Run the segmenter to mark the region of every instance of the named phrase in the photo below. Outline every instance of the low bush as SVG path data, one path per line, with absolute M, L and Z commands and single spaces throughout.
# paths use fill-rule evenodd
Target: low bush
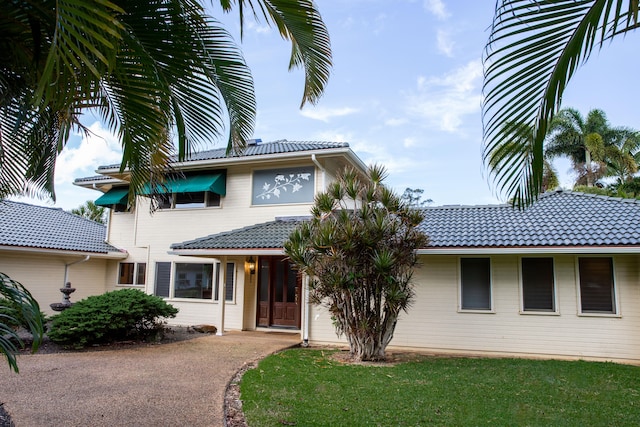
M 167 303 L 163 299 L 135 289 L 122 289 L 96 296 L 92 296 L 77 302 L 72 306 L 59 314 L 53 317 L 48 335 L 51 340 L 59 344 L 76 348 L 81 348 L 88 345 L 127 340 L 148 340 L 155 337 L 163 328 L 163 320 L 167 318 L 174 318 L 179 310 Z

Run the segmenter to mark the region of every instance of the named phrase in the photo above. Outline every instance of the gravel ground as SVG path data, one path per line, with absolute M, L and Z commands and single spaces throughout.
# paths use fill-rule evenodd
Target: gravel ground
M 87 351 L 72 352 L 62 349 L 50 342 L 45 342 L 37 354 L 24 354 L 19 357 L 20 374 L 4 374 L 0 376 L 0 427 L 11 426 L 10 420 L 3 420 L 3 411 L 8 412 L 17 426 L 102 426 L 125 425 L 148 426 L 168 425 L 219 426 L 224 424 L 224 403 L 227 387 L 234 375 L 245 366 L 273 352 L 298 344 L 300 335 L 274 332 L 231 332 L 220 336 L 191 333 L 184 328 L 173 331 L 162 343 L 120 343 L 116 345 L 93 348 Z M 243 425 L 242 414 L 231 410 L 228 425 Z M 238 403 L 232 386 L 227 400 Z

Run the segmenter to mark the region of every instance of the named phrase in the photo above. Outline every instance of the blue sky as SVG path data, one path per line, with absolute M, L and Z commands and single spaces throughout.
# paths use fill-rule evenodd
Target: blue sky
M 481 161 L 482 127 L 480 115 L 482 76 L 481 59 L 496 1 L 407 0 L 318 0 L 318 6 L 330 32 L 334 59 L 333 72 L 325 94 L 318 105 L 299 109 L 304 79 L 301 71 L 288 72 L 289 46 L 274 29 L 262 23 L 247 22 L 241 46 L 254 75 L 258 108 L 255 137 L 267 141 L 282 139 L 344 141 L 367 163 L 383 163 L 389 171 L 388 183 L 400 193 L 407 187 L 424 189 L 426 197 L 434 200 L 435 204 L 493 204 L 502 202 L 489 183 Z M 639 97 L 637 48 L 640 34 L 633 34 L 595 53 L 588 64 L 580 69 L 565 94 L 563 106 L 577 108 L 585 114 L 592 108 L 603 108 L 612 124 L 639 128 L 637 101 Z M 70 209 L 99 196 L 97 192 L 76 187 L 71 184 L 74 178 L 93 175 L 99 165 L 120 162 L 119 142 L 89 116 L 85 121 L 98 136 L 85 140 L 74 136 L 59 158 L 56 173 L 57 206 Z M 564 187 L 571 188 L 569 162 L 561 160 L 556 163 Z M 237 14 L 222 17 L 230 31 L 239 39 Z M 55 205 L 49 201 L 20 199 L 32 203 Z M 225 146 L 226 141 L 213 141 L 209 148 Z M 220 17 L 219 10 L 213 9 L 215 16 Z

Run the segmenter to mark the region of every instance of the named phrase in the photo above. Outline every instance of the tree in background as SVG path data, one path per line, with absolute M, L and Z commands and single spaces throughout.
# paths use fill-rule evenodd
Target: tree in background
M 162 182 L 173 149 L 174 135 L 177 142 L 177 156 L 182 161 L 197 144 L 209 144 L 229 130 L 228 151 L 241 150 L 254 131 L 256 104 L 252 76 L 237 44 L 217 20 L 206 15 L 200 0 L 18 0 L 4 3 L 0 21 L 0 50 L 3 54 L 0 81 L 0 196 L 23 194 L 54 197 L 54 161 L 65 145 L 72 130 L 88 131 L 80 122 L 81 115 L 89 111 L 96 114 L 120 139 L 123 147 L 121 170 L 130 168 L 132 189 L 139 189 L 147 182 Z M 241 28 L 246 14 L 275 26 L 292 47 L 289 68 L 304 68 L 305 83 L 302 104 L 318 102 L 327 83 L 331 65 L 331 53 L 329 35 L 313 0 L 220 0 L 221 14 L 238 10 Z
M 10 367 L 15 373 L 19 372 L 16 356 L 19 347 L 25 347 L 16 330 L 17 327 L 22 326 L 28 329 L 33 335 L 32 351 L 36 351 L 41 343 L 44 332 L 44 319 L 37 302 L 23 285 L 11 279 L 6 275 L 0 272 L 0 353 L 5 356 Z
M 412 277 L 417 260 L 415 251 L 427 244 L 428 238 L 418 227 L 424 217 L 423 211 L 412 208 L 382 183 L 387 174 L 382 167 L 374 166 L 369 168 L 366 176 L 361 176 L 353 169 L 345 170 L 327 190 L 317 196 L 310 221 L 304 223 L 290 235 L 284 246 L 285 252 L 300 271 L 310 278 L 310 293 L 312 302 L 328 306 L 338 335 L 346 335 L 352 357 L 358 360 L 381 360 L 385 358 L 385 350 L 392 338 L 400 311 L 408 311 L 414 295 Z
M 79 216 L 102 224 L 106 224 L 106 208 L 98 206 L 92 201 L 88 200 L 82 205 L 77 208 L 72 209 L 71 213 Z
M 424 193 L 424 189 L 420 189 L 418 188 L 414 189 L 407 187 L 401 197 L 401 200 L 408 204 L 411 208 L 423 208 L 433 203 L 433 199 L 422 199 Z
M 498 147 L 510 144 L 510 136 L 503 125 L 508 122 L 516 122 L 533 130 L 533 140 L 530 157 L 513 156 L 521 162 L 513 162 L 509 168 L 494 169 L 487 163 L 499 190 L 521 207 L 535 201 L 542 189 L 544 166 L 544 143 L 550 124 L 560 106 L 564 89 L 580 64 L 588 60 L 595 47 L 601 47 L 613 38 L 621 36 L 638 27 L 638 0 L 501 0 L 497 2 L 490 36 L 486 46 L 484 60 L 485 74 L 483 90 L 485 94 L 483 105 L 484 143 L 484 155 L 485 163 Z

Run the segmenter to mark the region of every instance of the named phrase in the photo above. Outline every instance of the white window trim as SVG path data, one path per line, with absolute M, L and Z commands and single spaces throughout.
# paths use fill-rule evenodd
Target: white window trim
M 190 207 L 176 207 L 176 195 L 181 193 L 163 193 L 166 194 L 171 194 L 171 206 L 163 208 L 158 208 L 158 212 L 183 211 L 197 210 L 212 209 L 221 209 L 223 204 L 223 196 L 219 194 L 220 198 L 219 205 L 215 206 L 205 206 L 208 202 L 209 197 L 212 192 L 206 191 L 205 196 L 204 206 Z
M 576 296 L 577 297 L 576 304 L 576 312 L 579 317 L 594 317 L 617 318 L 622 318 L 619 302 L 618 303 L 620 289 L 617 285 L 616 274 L 616 269 L 615 256 L 604 254 L 591 254 L 587 255 L 576 256 L 574 259 Z M 612 265 L 613 294 L 613 302 L 615 313 L 582 312 L 580 279 L 579 264 L 579 260 L 582 258 L 610 258 Z
M 227 261 L 226 265 L 230 264 L 234 264 L 233 272 L 233 295 L 231 299 L 225 301 L 225 305 L 229 304 L 234 305 L 236 304 L 236 297 L 238 284 L 237 280 L 238 276 L 238 263 L 235 261 Z M 222 263 L 219 261 L 216 262 L 220 265 L 220 275 L 219 280 L 220 278 L 219 286 L 227 286 L 223 281 L 224 276 L 222 268 Z M 215 282 L 214 284 L 214 295 L 213 299 L 214 303 L 218 304 L 219 302 L 218 297 L 219 293 L 215 291 Z M 225 299 L 227 296 L 226 291 L 225 293 Z M 215 266 L 214 269 L 215 272 Z
M 482 256 L 459 256 L 457 260 L 458 288 L 458 302 L 457 313 L 472 313 L 495 314 L 493 290 L 493 264 L 492 257 Z M 462 273 L 461 260 L 464 258 L 476 258 L 489 259 L 489 287 L 490 305 L 490 309 L 466 309 L 462 308 Z
M 213 293 L 215 290 L 215 283 L 212 283 L 212 296 L 210 299 L 196 298 L 187 298 L 175 297 L 175 286 L 176 264 L 178 263 L 182 264 L 213 265 L 213 274 L 215 274 L 215 265 L 220 262 L 216 260 L 212 262 L 183 261 L 171 261 L 170 285 L 169 288 L 169 297 L 165 299 L 182 302 L 203 303 L 211 303 L 209 304 L 218 303 L 214 299 Z
M 116 287 L 128 287 L 141 288 L 141 289 L 145 288 L 149 278 L 148 264 L 146 261 L 142 262 L 132 261 L 120 261 L 117 266 Z M 133 279 L 134 283 L 127 284 L 125 283 L 119 283 L 120 277 L 120 268 L 121 264 L 134 264 L 134 268 Z M 136 284 L 135 282 L 137 278 L 138 272 L 139 264 L 146 264 L 145 269 L 145 283 L 140 284 Z
M 556 261 L 555 256 L 535 255 L 533 256 L 522 256 L 518 257 L 519 290 L 520 309 L 518 314 L 525 315 L 560 316 L 560 313 L 558 295 Z M 553 297 L 554 311 L 525 310 L 524 305 L 523 274 L 522 276 L 522 258 L 552 258 L 553 276 Z

